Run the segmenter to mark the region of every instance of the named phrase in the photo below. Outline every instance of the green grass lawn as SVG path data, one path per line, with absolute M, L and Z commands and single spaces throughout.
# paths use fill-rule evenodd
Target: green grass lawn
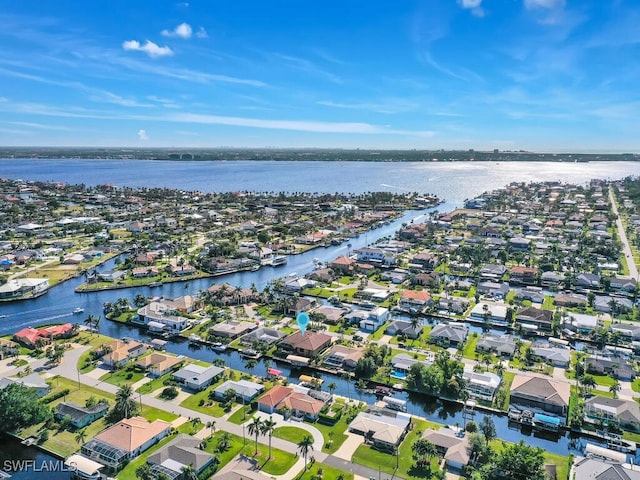
M 296 444 L 300 443 L 305 436 L 310 435 L 307 431 L 297 427 L 283 426 L 284 427 L 279 427 L 274 430 L 273 435 L 274 437 L 283 439 Z
M 387 327 L 390 325 L 391 321 L 390 320 L 386 322 L 379 328 L 374 332 L 368 336 L 368 339 L 372 341 L 376 341 L 381 339 Z
M 272 458 L 268 459 L 269 450 L 268 445 L 258 444 L 258 454 L 254 458 L 255 450 L 255 440 L 249 437 L 244 442 L 242 437 L 232 434 L 227 434 L 229 438 L 229 446 L 224 452 L 217 452 L 217 442 L 223 432 L 218 431 L 207 444 L 205 451 L 217 455 L 220 463 L 219 468 L 221 468 L 234 458 L 237 454 L 242 454 L 255 459 L 261 471 L 270 475 L 281 475 L 287 472 L 295 463 L 297 459 L 295 453 L 286 452 L 276 448 L 272 448 Z
M 240 406 L 233 414 L 228 417 L 228 421 L 232 423 L 240 425 L 244 423 L 254 417 L 256 410 L 252 410 L 250 405 Z
M 119 386 L 119 387 L 125 384 L 131 385 L 142 379 L 144 376 L 144 372 L 137 370 L 133 365 L 133 361 L 124 367 L 114 372 L 110 372 L 103 375 L 100 380 L 113 385 Z
M 216 417 L 222 417 L 226 412 L 220 407 L 218 402 L 209 400 L 209 392 L 213 390 L 224 382 L 224 377 L 217 382 L 203 391 L 191 394 L 179 404 L 186 408 Z M 200 405 L 201 401 L 205 402 L 201 405 Z
M 332 426 L 322 424 L 317 422 L 312 425 L 317 428 L 322 434 L 324 439 L 324 443 L 322 451 L 326 453 L 335 453 L 348 437 L 344 432 L 346 431 L 351 420 L 349 415 L 345 412 L 337 423 Z M 364 410 L 365 405 L 362 403 L 362 408 L 357 411 L 360 411 Z M 329 432 L 333 432 L 333 437 L 329 437 Z
M 160 377 L 154 379 L 142 385 L 135 390 L 135 391 L 143 394 L 147 394 L 152 392 L 160 388 L 165 386 L 164 383 L 167 379 L 171 378 L 172 373 L 168 373 Z
M 467 339 L 463 351 L 463 357 L 469 359 L 475 360 L 476 356 L 476 351 L 475 351 L 477 343 L 480 337 L 479 335 L 475 334 L 471 334 Z
M 396 466 L 398 467 L 397 472 L 398 476 L 407 479 L 414 479 L 425 478 L 425 472 L 417 471 L 413 468 L 413 464 L 411 448 L 414 442 L 421 437 L 422 433 L 428 428 L 433 428 L 437 429 L 442 426 L 433 422 L 417 420 L 413 429 L 406 437 L 401 444 L 399 450 L 399 456 L 378 451 L 367 445 L 360 445 L 356 450 L 352 458 L 353 462 L 393 475 L 396 471 Z M 438 467 L 438 459 L 433 459 L 431 468 L 435 471 Z
M 114 405 L 114 395 L 90 386 L 82 385 L 78 389 L 78 383 L 72 380 L 61 377 L 54 377 L 50 382 L 52 388 L 51 393 L 55 393 L 69 388 L 69 394 L 54 401 L 49 404 L 53 409 L 58 404 L 64 401 L 72 402 L 83 406 L 87 399 L 92 396 L 98 399 L 106 399 L 110 405 Z M 66 457 L 80 448 L 80 444 L 75 440 L 76 430 L 67 431 L 49 431 L 49 439 L 41 445 L 46 448 L 62 456 Z M 143 405 L 142 416 L 151 421 L 158 419 L 171 421 L 179 416 L 147 405 Z M 108 426 L 103 417 L 86 427 L 86 442 Z M 40 423 L 20 432 L 21 437 L 37 436 L 44 427 L 44 423 Z
M 322 478 L 322 480 L 337 480 L 341 475 L 344 480 L 353 480 L 354 476 L 352 472 L 344 471 L 323 463 L 318 463 L 313 464 L 308 470 L 301 475 L 297 476 L 295 480 L 315 480 L 318 478 Z M 320 470 L 322 474 L 320 477 Z
M 135 472 L 137 468 L 144 464 L 149 456 L 154 453 L 175 438 L 174 434 L 163 439 L 158 443 L 150 448 L 149 449 L 126 465 L 116 476 L 119 480 L 139 480 Z
M 201 422 L 195 424 L 191 421 L 188 421 L 177 427 L 177 432 L 189 435 L 194 435 L 204 428 L 205 424 Z

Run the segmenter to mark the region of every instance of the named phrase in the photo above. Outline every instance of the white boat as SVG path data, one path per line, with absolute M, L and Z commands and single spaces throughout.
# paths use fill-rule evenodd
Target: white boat
M 217 352 L 225 352 L 227 349 L 227 345 L 224 344 L 220 342 L 215 342 L 217 343 L 212 344 L 211 349 Z
M 288 260 L 286 256 L 284 255 L 277 255 L 275 256 L 274 256 L 271 262 L 271 265 L 275 267 L 278 266 L 284 265 L 286 264 Z
M 84 309 L 80 307 L 76 307 L 73 311 L 72 313 L 75 315 L 80 314 L 84 312 Z

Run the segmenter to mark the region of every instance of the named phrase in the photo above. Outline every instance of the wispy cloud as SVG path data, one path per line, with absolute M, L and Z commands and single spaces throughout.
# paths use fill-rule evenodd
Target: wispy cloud
M 166 37 L 177 37 L 185 39 L 190 39 L 193 33 L 192 28 L 188 23 L 181 23 L 172 30 L 162 30 L 161 34 Z
M 524 4 L 525 8 L 530 9 L 543 8 L 547 9 L 551 9 L 560 7 L 564 7 L 565 3 L 565 0 L 524 0 Z
M 470 10 L 474 16 L 481 17 L 485 16 L 485 12 L 481 5 L 483 0 L 458 0 L 458 4 L 464 9 Z
M 166 46 L 162 46 L 162 47 L 151 41 L 147 40 L 143 46 L 138 40 L 130 40 L 122 42 L 122 48 L 126 51 L 140 51 L 146 53 L 150 58 L 155 58 L 174 55 L 170 47 Z
M 196 35 L 197 38 L 208 38 L 208 34 L 205 28 L 203 27 L 199 27 L 199 28 L 195 35 Z
M 219 74 L 210 73 L 186 68 L 166 68 L 162 66 L 138 61 L 120 56 L 112 56 L 105 58 L 103 57 L 102 61 L 107 61 L 113 64 L 123 66 L 138 73 L 148 73 L 169 78 L 204 84 L 217 82 L 233 84 L 246 85 L 256 87 L 265 87 L 267 84 L 259 80 L 243 78 Z M 96 61 L 100 58 L 96 56 Z
M 321 68 L 310 60 L 276 52 L 268 55 L 283 62 L 290 67 L 315 76 L 321 77 L 333 83 L 342 84 L 343 82 L 342 78 Z
M 141 129 L 139 131 L 138 129 L 137 135 L 140 141 L 148 141 L 149 139 L 149 137 L 146 131 L 147 130 Z
M 32 122 L 9 121 L 4 123 L 12 125 L 28 127 L 45 130 L 58 131 L 73 131 L 76 130 L 69 127 L 58 125 L 44 124 Z
M 429 51 L 425 51 L 417 55 L 419 59 L 436 70 L 444 74 L 453 78 L 467 82 L 475 81 L 476 82 L 484 82 L 484 79 L 476 73 L 464 67 L 460 67 L 455 71 L 441 64 L 435 60 Z
M 394 99 L 389 101 L 377 103 L 375 102 L 359 102 L 349 103 L 326 100 L 315 102 L 319 105 L 340 109 L 361 110 L 370 111 L 378 113 L 393 114 L 416 110 L 419 106 L 418 102 L 405 99 Z

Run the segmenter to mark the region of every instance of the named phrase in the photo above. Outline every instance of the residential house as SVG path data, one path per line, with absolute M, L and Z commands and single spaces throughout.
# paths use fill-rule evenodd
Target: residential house
M 359 359 L 363 356 L 364 352 L 362 348 L 353 348 L 337 344 L 331 345 L 331 347 L 323 362 L 327 366 L 335 368 L 341 368 L 349 370 L 354 370 Z
M 536 280 L 537 270 L 535 267 L 530 267 L 517 265 L 512 267 L 510 271 L 509 280 L 510 284 L 512 283 L 524 285 L 531 285 L 535 284 Z
M 24 328 L 14 334 L 13 338 L 18 342 L 28 347 L 33 347 L 39 343 L 46 344 L 50 343 L 51 339 L 64 338 L 69 338 L 73 335 L 74 331 L 73 325 L 70 322 L 62 325 L 55 325 L 38 329 L 31 327 Z
M 447 428 L 443 428 L 437 431 L 432 429 L 428 429 L 423 433 L 422 438 L 430 442 L 435 445 L 439 455 L 444 459 L 448 467 L 457 470 L 462 470 L 469 463 L 470 457 L 470 446 L 467 436 L 459 436 L 452 430 Z
M 545 310 L 533 307 L 525 307 L 518 310 L 515 320 L 524 328 L 528 326 L 532 326 L 536 328 L 528 327 L 531 330 L 547 332 L 551 332 L 551 330 L 553 319 L 553 312 L 549 310 Z
M 515 298 L 519 300 L 528 300 L 534 303 L 540 304 L 544 303 L 545 298 L 541 287 L 533 287 L 529 286 L 524 288 L 517 289 L 515 292 Z
M 161 301 L 157 302 L 153 301 L 137 310 L 138 321 L 142 323 L 151 329 L 157 331 L 166 331 L 178 333 L 185 329 L 189 326 L 189 321 L 188 317 L 178 315 L 178 311 L 174 309 L 166 303 Z
M 229 390 L 235 391 L 236 401 L 241 402 L 244 404 L 249 404 L 264 390 L 264 386 L 257 383 L 245 380 L 234 381 L 229 380 L 214 389 L 214 395 L 216 399 L 222 399 L 225 397 L 225 393 Z
M 424 290 L 419 291 L 411 290 L 404 290 L 399 301 L 399 305 L 400 307 L 410 311 L 415 310 L 420 311 L 432 304 L 432 296 L 428 291 Z
M 557 289 L 564 280 L 564 274 L 560 272 L 550 271 L 546 271 L 542 273 L 540 278 L 542 286 L 551 289 L 555 288 Z
M 534 358 L 538 361 L 550 364 L 556 367 L 565 368 L 569 367 L 571 359 L 571 350 L 567 348 L 553 347 L 542 347 L 532 346 L 532 353 Z
M 491 402 L 495 394 L 499 389 L 501 382 L 500 376 L 490 372 L 476 372 L 469 368 L 465 368 L 463 374 L 463 378 L 465 381 L 465 388 L 469 393 L 472 398 L 477 398 Z
M 71 402 L 62 402 L 55 406 L 55 418 L 60 420 L 68 416 L 71 420 L 71 424 L 74 428 L 79 429 L 84 427 L 90 424 L 106 415 L 109 409 L 109 404 L 106 402 L 100 402 L 90 407 L 81 406 Z
M 199 391 L 204 389 L 216 381 L 223 373 L 225 369 L 215 366 L 205 367 L 193 364 L 189 364 L 173 374 L 173 378 L 183 384 L 185 388 L 196 391 Z
M 159 419 L 151 422 L 142 417 L 138 416 L 124 419 L 99 433 L 81 447 L 81 454 L 104 465 L 114 472 L 118 470 L 132 459 L 139 455 L 168 435 L 171 428 L 171 423 Z
M 395 265 L 397 256 L 395 253 L 374 247 L 362 247 L 364 248 L 357 249 L 353 252 L 356 256 L 357 261 L 386 266 Z
M 572 469 L 571 480 L 640 480 L 640 473 L 634 465 L 624 463 L 624 459 L 620 462 L 600 458 L 596 456 L 590 456 L 579 459 Z
M 155 479 L 161 473 L 165 475 L 170 479 L 180 478 L 183 474 L 186 467 L 191 467 L 197 477 L 215 462 L 216 457 L 210 453 L 200 449 L 201 440 L 192 436 L 184 434 L 179 434 L 176 438 L 152 454 L 147 459 L 147 463 L 151 464 L 151 472 Z
M 600 286 L 600 276 L 596 274 L 590 273 L 578 273 L 573 282 L 574 287 L 579 288 L 594 289 L 598 289 Z
M 347 310 L 343 308 L 340 308 L 327 305 L 322 305 L 314 310 L 313 313 L 323 319 L 323 323 L 334 325 L 339 324 Z
M 426 252 L 422 252 L 415 255 L 410 259 L 410 263 L 419 266 L 423 269 L 430 271 L 434 269 L 438 261 L 436 256 L 430 253 Z
M 399 320 L 394 320 L 389 324 L 385 330 L 385 333 L 389 335 L 403 335 L 408 338 L 417 339 L 420 335 L 424 327 L 423 321 L 420 319 L 418 323 L 414 326 L 411 321 Z
M 316 399 L 309 394 L 296 388 L 295 387 L 293 392 L 282 400 L 277 406 L 277 410 L 283 410 L 295 418 L 303 418 L 309 421 L 316 421 L 322 409 L 325 405 L 324 401 Z M 310 392 L 307 388 L 306 392 Z
M 231 340 L 235 339 L 256 329 L 257 325 L 253 322 L 229 320 L 216 324 L 209 329 L 210 334 L 216 336 L 226 338 Z
M 391 376 L 395 378 L 406 379 L 411 367 L 415 364 L 419 364 L 430 365 L 432 362 L 418 360 L 406 354 L 402 353 L 394 356 L 391 360 L 392 372 Z
M 468 328 L 464 325 L 451 322 L 453 323 L 441 323 L 435 326 L 429 333 L 429 337 L 431 341 L 437 343 L 448 346 L 457 346 L 463 343 L 466 339 L 468 332 Z
M 407 433 L 410 423 L 410 415 L 399 412 L 396 416 L 388 415 L 375 415 L 370 413 L 360 412 L 349 425 L 349 431 L 353 433 L 363 435 L 366 441 L 381 450 L 394 452 L 400 444 Z
M 507 305 L 484 302 L 480 302 L 475 305 L 471 311 L 470 316 L 471 319 L 498 326 L 506 326 L 510 323 L 506 320 L 508 307 Z
M 439 300 L 438 307 L 439 310 L 444 311 L 451 313 L 460 315 L 465 313 L 469 306 L 470 300 L 466 298 L 461 297 L 447 296 L 441 296 Z
M 287 304 L 285 310 L 285 314 L 288 315 L 297 316 L 301 312 L 306 312 L 312 309 L 318 305 L 316 299 L 310 298 L 298 298 L 292 303 Z
M 241 337 L 240 344 L 247 345 L 253 346 L 255 342 L 262 345 L 272 345 L 276 343 L 286 336 L 285 333 L 273 328 L 265 327 L 258 327 L 258 328 L 246 334 Z
M 136 365 L 146 371 L 150 377 L 157 378 L 173 370 L 183 363 L 184 359 L 169 355 L 154 352 L 147 356 L 141 358 L 136 361 Z
M 22 377 L 0 377 L 0 390 L 11 384 L 19 384 L 29 388 L 34 388 L 40 398 L 42 397 L 50 391 L 51 387 L 38 373 L 35 372 Z
M 261 396 L 258 400 L 258 409 L 262 412 L 271 414 L 277 412 L 277 406 L 288 396 L 293 392 L 293 388 L 276 384 L 274 387 Z
M 374 307 L 374 308 L 367 310 L 367 316 L 365 319 L 361 320 L 359 326 L 362 331 L 369 332 L 374 332 L 384 324 L 389 318 L 390 314 L 388 309 L 384 307 Z
M 571 293 L 557 293 L 554 298 L 554 304 L 559 307 L 583 307 L 587 305 L 587 299 L 586 295 L 577 294 Z
M 636 375 L 632 365 L 622 359 L 613 359 L 601 357 L 587 357 L 585 360 L 585 367 L 588 373 L 591 373 L 599 375 L 608 375 L 626 381 L 631 381 L 635 379 Z
M 317 356 L 332 343 L 333 337 L 321 332 L 306 331 L 304 336 L 300 330 L 290 335 L 280 342 L 280 347 L 285 350 L 292 352 L 298 355 L 310 358 Z
M 330 263 L 330 267 L 335 271 L 341 274 L 347 275 L 351 274 L 354 268 L 356 261 L 344 255 L 337 258 Z
M 571 312 L 568 317 L 565 321 L 565 325 L 582 334 L 587 334 L 596 328 L 600 323 L 600 319 L 596 316 L 584 314 L 575 313 Z
M 507 284 L 496 282 L 490 281 L 486 281 L 478 284 L 476 291 L 480 294 L 496 298 L 497 299 L 504 299 L 509 292 L 509 287 Z
M 478 352 L 495 354 L 500 357 L 504 357 L 511 358 L 515 353 L 517 341 L 512 335 L 504 335 L 500 336 L 485 334 L 477 341 L 475 350 Z
M 124 338 L 120 340 L 115 340 L 105 345 L 104 350 L 109 352 L 102 357 L 102 362 L 106 365 L 112 368 L 117 368 L 126 363 L 138 357 L 146 352 L 148 348 L 145 344 L 128 338 Z
M 516 374 L 512 383 L 511 388 L 510 399 L 513 404 L 537 409 L 561 415 L 566 415 L 569 406 L 570 388 L 570 383 L 550 378 L 537 375 L 532 375 Z
M 630 312 L 634 306 L 632 300 L 628 298 L 595 295 L 593 307 L 596 311 L 608 313 L 612 312 L 619 313 Z
M 612 425 L 627 430 L 636 431 L 640 431 L 640 407 L 635 400 L 631 400 L 608 398 L 595 395 L 585 400 L 584 409 L 585 418 L 596 423 L 602 422 L 605 425 Z
M 629 277 L 614 277 L 610 279 L 610 289 L 614 291 L 629 294 L 633 294 L 637 287 L 637 283 L 636 279 Z
M 524 252 L 528 250 L 531 243 L 531 239 L 520 237 L 516 237 L 509 239 L 509 247 L 511 251 L 518 252 Z
M 612 333 L 618 332 L 624 340 L 633 341 L 640 340 L 640 325 L 632 324 L 615 323 L 611 325 L 611 329 Z
M 507 270 L 505 266 L 500 264 L 485 264 L 480 268 L 479 272 L 480 278 L 484 280 L 495 281 L 500 281 Z

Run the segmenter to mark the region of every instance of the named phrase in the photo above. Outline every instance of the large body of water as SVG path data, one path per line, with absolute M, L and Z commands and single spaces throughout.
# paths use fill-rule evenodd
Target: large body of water
M 445 203 L 436 208 L 440 211 L 448 211 L 463 205 L 464 200 L 513 182 L 554 181 L 582 184 L 594 178 L 617 179 L 640 174 L 640 164 L 633 162 L 554 163 L 550 162 L 482 162 L 408 163 L 357 162 L 249 162 L 181 162 L 155 161 L 0 159 L 0 177 L 28 180 L 56 181 L 93 185 L 109 183 L 118 186 L 145 187 L 169 187 L 193 191 L 322 192 L 359 193 L 369 191 L 413 191 L 438 195 Z M 133 299 L 137 293 L 173 297 L 186 294 L 194 294 L 214 283 L 227 282 L 235 286 L 249 287 L 253 282 L 261 289 L 272 279 L 295 273 L 304 274 L 313 269 L 313 259 L 329 261 L 346 252 L 348 247 L 344 244 L 310 251 L 305 254 L 290 257 L 286 266 L 207 279 L 171 284 L 152 289 L 146 287 L 81 294 L 73 292 L 83 279 L 77 278 L 53 288 L 46 295 L 31 301 L 0 305 L 0 314 L 5 316 L 0 323 L 0 334 L 14 332 L 24 326 L 51 322 L 82 321 L 87 314 L 102 315 L 102 303 L 122 297 Z M 464 423 L 459 406 L 421 395 L 402 394 L 408 400 L 409 412 L 446 424 Z M 427 210 L 407 213 L 397 221 L 351 240 L 352 249 L 367 245 L 379 238 L 391 235 L 405 222 L 413 220 L 419 222 Z M 570 450 L 568 437 L 552 438 L 531 435 L 525 439 L 528 444 L 566 455 Z M 126 336 L 148 339 L 138 328 L 102 320 L 101 333 L 117 338 Z M 169 344 L 168 351 L 208 361 L 218 354 L 206 349 L 194 349 L 184 342 Z M 332 376 L 326 380 L 337 384 L 336 393 L 359 398 L 368 403 L 375 402 L 375 396 L 355 391 L 354 385 Z M 523 437 L 519 430 L 510 429 L 505 417 L 494 416 L 499 438 L 516 442 Z M 234 352 L 221 354 L 231 368 L 243 369 L 243 360 Z M 295 378 L 306 371 L 279 364 L 284 374 Z M 86 312 L 80 318 L 70 313 L 79 305 Z M 264 374 L 264 366 L 261 362 L 255 370 L 255 374 Z M 109 263 L 101 268 L 110 269 L 113 264 Z

